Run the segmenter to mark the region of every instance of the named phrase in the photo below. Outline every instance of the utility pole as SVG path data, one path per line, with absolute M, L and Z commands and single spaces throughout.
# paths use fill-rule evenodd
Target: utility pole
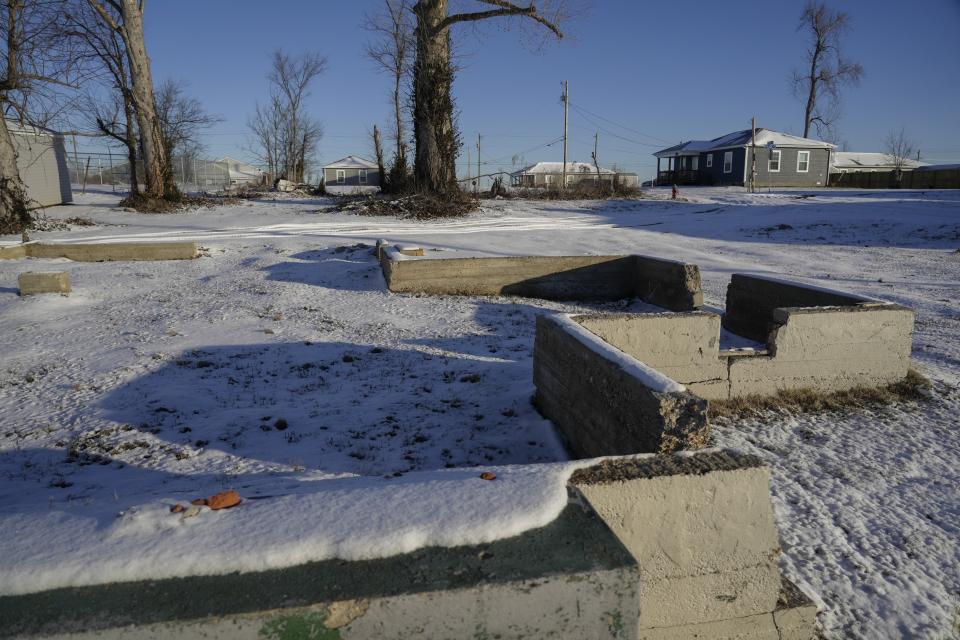
M 592 156 L 595 166 L 597 174 L 597 188 L 599 189 L 602 187 L 601 182 L 601 175 L 597 156 L 598 140 L 598 132 L 595 132 L 595 143 L 593 152 Z
M 472 169 L 472 165 L 471 148 L 466 144 L 467 156 L 467 161 L 466 176 L 468 185 L 472 184 L 472 178 L 471 173 Z
M 562 179 L 561 189 L 565 189 L 566 185 L 567 167 L 568 133 L 568 116 L 569 96 L 568 81 L 564 80 L 564 87 L 563 99 L 564 107 L 564 122 L 563 145 L 563 156 Z
M 751 149 L 751 173 L 749 190 L 752 194 L 755 192 L 756 174 L 755 142 L 756 132 L 756 118 L 752 116 L 752 126 Z
M 477 191 L 479 191 L 480 187 L 481 163 L 480 159 L 481 141 L 481 136 L 478 131 L 477 142 Z

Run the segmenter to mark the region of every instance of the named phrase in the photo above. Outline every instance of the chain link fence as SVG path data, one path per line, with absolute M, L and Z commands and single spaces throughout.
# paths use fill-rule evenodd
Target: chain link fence
M 125 151 L 110 149 L 104 151 L 71 149 L 68 145 L 67 160 L 71 183 L 75 189 L 82 190 L 90 186 L 109 186 L 115 191 L 127 191 L 130 187 L 130 167 Z M 225 191 L 233 186 L 227 163 L 213 160 L 177 156 L 173 158 L 172 167 L 174 181 L 183 193 Z M 138 181 L 141 186 L 144 181 L 141 169 L 138 173 Z

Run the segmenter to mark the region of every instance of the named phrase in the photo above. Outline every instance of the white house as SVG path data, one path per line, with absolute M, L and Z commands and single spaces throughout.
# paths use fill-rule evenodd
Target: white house
M 378 191 L 381 183 L 379 171 L 377 164 L 359 156 L 350 155 L 323 166 L 325 191 L 330 194 L 337 195 Z
M 226 165 L 231 186 L 260 182 L 263 178 L 264 172 L 256 166 L 233 158 L 226 155 L 225 157 L 217 161 Z
M 538 162 L 511 173 L 512 186 L 520 187 L 559 187 L 563 179 L 563 162 Z M 585 181 L 598 181 L 598 169 L 594 164 L 574 161 L 566 163 L 566 180 L 568 187 Z M 599 179 L 605 181 L 612 181 L 616 179 L 621 185 L 635 187 L 639 184 L 637 175 L 632 173 L 620 173 L 604 167 L 599 167 Z
M 17 155 L 17 164 L 20 176 L 26 188 L 26 193 L 29 208 L 40 208 L 72 202 L 72 192 L 63 136 L 54 132 L 34 127 L 23 126 L 8 120 L 6 125 L 11 135 Z

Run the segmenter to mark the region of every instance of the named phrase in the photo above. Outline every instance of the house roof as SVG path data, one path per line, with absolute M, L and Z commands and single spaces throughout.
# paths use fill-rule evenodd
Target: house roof
M 348 168 L 353 169 L 378 169 L 377 164 L 360 156 L 349 155 L 344 158 L 328 164 L 323 167 L 325 169 L 344 169 Z
M 960 163 L 948 164 L 942 164 L 932 165 L 920 163 L 923 164 L 915 170 L 920 171 L 930 171 L 949 170 L 960 169 Z
M 831 165 L 836 168 L 852 169 L 869 168 L 885 168 L 890 169 L 894 168 L 895 163 L 892 157 L 886 153 L 872 152 L 835 152 L 833 155 Z M 904 159 L 903 168 L 908 168 L 912 169 L 927 165 L 928 164 L 914 160 Z
M 544 174 L 563 174 L 563 162 L 539 162 L 511 173 L 512 176 Z M 597 167 L 591 163 L 579 162 L 566 162 L 567 174 L 586 173 L 596 173 Z M 600 174 L 612 174 L 616 172 L 600 166 Z
M 653 154 L 659 158 L 664 158 L 685 155 L 693 155 L 702 152 L 750 146 L 752 136 L 752 128 L 734 132 L 709 140 L 693 140 L 660 150 Z M 766 146 L 771 143 L 777 147 L 819 148 L 831 149 L 835 147 L 833 144 L 809 138 L 805 138 L 763 128 L 757 128 L 755 143 L 757 147 Z

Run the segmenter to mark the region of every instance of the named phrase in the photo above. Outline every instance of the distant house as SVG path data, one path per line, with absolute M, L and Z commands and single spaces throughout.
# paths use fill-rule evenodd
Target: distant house
M 657 184 L 720 185 L 747 185 L 750 179 L 752 130 L 746 129 L 709 140 L 693 140 L 660 150 L 654 154 L 657 159 Z M 830 160 L 835 145 L 812 139 L 799 137 L 758 127 L 753 147 L 756 160 L 757 185 L 761 187 L 774 187 L 793 186 L 807 187 L 827 185 Z
M 831 160 L 831 173 L 868 172 L 889 172 L 896 169 L 895 162 L 891 156 L 885 153 L 869 152 L 838 152 L 833 153 Z M 927 163 L 909 159 L 905 159 L 901 171 L 911 171 L 927 165 Z
M 516 187 L 531 187 L 540 188 L 559 187 L 563 180 L 563 162 L 538 162 L 511 173 L 511 184 Z M 593 164 L 581 162 L 566 162 L 566 180 L 568 186 L 591 181 L 596 182 L 598 178 L 597 167 Z M 603 181 L 616 181 L 623 186 L 638 187 L 638 178 L 636 174 L 617 172 L 607 168 L 599 167 L 599 179 Z
M 323 167 L 325 191 L 332 194 L 371 191 L 378 190 L 381 182 L 377 164 L 361 157 L 351 155 L 326 165 Z
M 260 182 L 263 178 L 264 174 L 262 170 L 255 166 L 233 158 L 226 156 L 216 162 L 225 164 L 227 169 L 231 186 L 236 186 L 240 185 Z
M 71 184 L 63 136 L 57 133 L 33 127 L 25 127 L 7 120 L 6 125 L 11 135 L 17 155 L 17 165 L 21 179 L 25 185 L 29 208 L 47 207 L 72 202 Z

